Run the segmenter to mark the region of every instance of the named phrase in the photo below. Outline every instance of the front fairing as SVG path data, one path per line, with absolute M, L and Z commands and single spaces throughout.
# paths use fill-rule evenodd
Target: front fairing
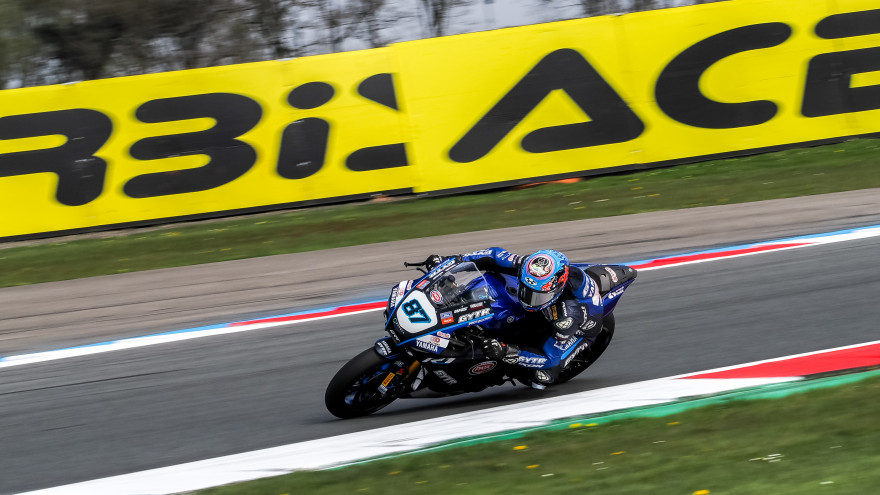
M 389 304 L 386 330 L 397 346 L 409 347 L 424 353 L 440 355 L 449 347 L 453 333 L 463 328 L 479 325 L 483 328 L 499 328 L 509 319 L 517 320 L 523 311 L 511 299 L 506 285 L 511 282 L 491 274 L 484 276 L 472 262 L 456 263 L 447 261 L 413 283 L 404 295 L 392 294 L 393 306 Z

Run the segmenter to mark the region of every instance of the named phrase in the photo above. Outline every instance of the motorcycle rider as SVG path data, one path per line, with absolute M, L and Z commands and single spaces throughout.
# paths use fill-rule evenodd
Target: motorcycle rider
M 519 323 L 527 332 L 510 332 L 513 337 L 511 342 L 503 342 L 494 338 L 483 339 L 483 351 L 490 359 L 521 367 L 534 388 L 543 389 L 554 381 L 561 370 L 563 358 L 575 351 L 572 347 L 576 344 L 578 331 L 584 338 L 578 346 L 582 350 L 593 344 L 602 328 L 603 303 L 596 283 L 580 269 L 571 265 L 563 253 L 553 250 L 541 250 L 524 257 L 507 251 L 499 247 L 494 247 L 453 257 L 458 261 L 471 261 L 482 271 L 516 276 L 519 281 L 517 294 L 520 304 L 530 314 Z M 446 258 L 433 254 L 426 259 L 426 266 L 429 270 L 441 263 Z

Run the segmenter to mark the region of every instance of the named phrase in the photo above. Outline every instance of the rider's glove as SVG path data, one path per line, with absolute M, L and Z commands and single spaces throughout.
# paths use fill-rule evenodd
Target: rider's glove
M 428 271 L 432 270 L 433 268 L 442 263 L 443 259 L 440 255 L 432 254 L 425 260 L 425 265 Z
M 498 361 L 502 361 L 508 364 L 516 364 L 518 361 L 518 357 L 519 351 L 517 347 L 504 343 L 496 339 L 485 339 L 482 343 L 484 354 L 490 359 Z

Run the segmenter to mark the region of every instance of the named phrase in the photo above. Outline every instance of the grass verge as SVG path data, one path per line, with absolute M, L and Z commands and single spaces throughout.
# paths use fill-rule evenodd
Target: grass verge
M 715 494 L 738 495 L 771 494 L 775 495 L 860 494 L 875 493 L 880 485 L 880 422 L 880 400 L 880 376 L 854 383 L 792 395 L 782 400 L 771 399 L 734 401 L 686 411 L 668 417 L 629 419 L 596 426 L 582 425 L 563 431 L 533 433 L 522 438 L 393 458 L 330 471 L 304 472 L 200 491 L 199 495 L 354 494 L 410 493 L 415 494 L 470 494 L 599 493 L 609 495 L 696 495 Z
M 880 139 L 861 139 L 839 144 L 777 152 L 735 159 L 712 161 L 633 173 L 591 178 L 577 183 L 554 184 L 492 192 L 428 199 L 409 199 L 378 203 L 339 205 L 183 225 L 172 225 L 159 229 L 134 229 L 122 235 L 101 235 L 79 240 L 54 240 L 27 246 L 0 249 L 0 287 L 230 260 L 478 230 L 702 206 L 726 204 L 880 187 L 877 159 Z

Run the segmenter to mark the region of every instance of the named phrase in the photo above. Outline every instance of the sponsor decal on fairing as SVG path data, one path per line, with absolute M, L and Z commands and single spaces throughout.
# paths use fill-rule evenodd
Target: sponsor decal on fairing
M 399 297 L 405 293 L 407 284 L 407 281 L 401 281 L 398 285 L 391 290 L 390 300 L 389 307 L 394 308 Z M 410 285 L 413 281 L 409 281 Z
M 425 363 L 448 364 L 454 363 L 453 362 L 457 359 L 455 358 L 425 358 L 421 360 L 421 361 Z
M 381 339 L 375 343 L 375 348 L 378 353 L 383 356 L 389 356 L 392 352 L 391 346 L 389 344 L 386 339 Z
M 519 356 L 518 361 L 519 365 L 524 367 L 539 368 L 544 366 L 547 362 L 547 358 L 541 357 Z
M 458 318 L 458 322 L 460 323 L 477 319 L 486 316 L 490 314 L 491 308 L 484 308 L 484 309 L 470 313 L 462 315 Z
M 420 349 L 435 353 L 440 353 L 442 350 L 435 344 L 423 341 L 424 340 L 417 340 L 413 343 L 415 343 L 416 347 L 421 348 Z
M 611 299 L 613 299 L 617 297 L 623 293 L 625 289 L 624 287 L 621 287 L 607 294 L 606 298 L 610 300 Z
M 415 341 L 418 346 L 419 341 L 420 342 L 434 346 L 438 347 L 441 351 L 449 345 L 449 340 L 435 335 L 426 335 L 421 337 L 420 337 Z
M 618 283 L 618 278 L 616 273 L 615 270 L 609 267 L 605 267 L 605 269 L 609 274 L 611 278 L 611 279 L 614 283 Z
M 444 382 L 448 385 L 452 386 L 458 383 L 453 377 L 446 372 L 442 370 L 433 370 L 433 373 L 437 376 Z
M 487 361 L 485 362 L 479 363 L 470 368 L 469 374 L 474 375 L 482 374 L 488 372 L 492 370 L 496 367 L 496 361 Z

